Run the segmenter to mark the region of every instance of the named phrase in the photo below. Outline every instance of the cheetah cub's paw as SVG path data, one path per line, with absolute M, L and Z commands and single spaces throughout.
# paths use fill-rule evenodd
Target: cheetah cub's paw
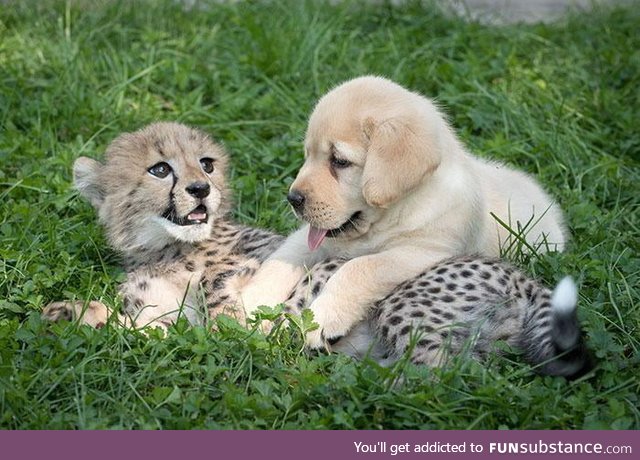
M 44 308 L 41 317 L 46 320 L 54 322 L 65 320 L 69 321 L 73 320 L 77 320 L 84 324 L 97 328 L 103 327 L 106 323 L 110 315 L 109 309 L 103 304 L 97 301 L 91 301 L 87 303 L 83 301 L 60 301 L 50 303 Z

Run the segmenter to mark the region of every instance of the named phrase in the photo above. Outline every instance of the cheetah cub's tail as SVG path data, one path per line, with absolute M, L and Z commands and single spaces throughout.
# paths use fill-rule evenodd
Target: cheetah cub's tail
M 540 371 L 544 374 L 562 376 L 569 378 L 577 378 L 590 370 L 591 366 L 587 350 L 583 341 L 582 332 L 578 322 L 577 311 L 578 291 L 576 285 L 571 277 L 564 277 L 553 291 L 550 302 L 550 308 L 542 309 L 539 305 L 535 305 L 526 322 L 524 337 L 526 354 L 532 364 L 540 364 Z M 539 327 L 546 323 L 547 327 Z

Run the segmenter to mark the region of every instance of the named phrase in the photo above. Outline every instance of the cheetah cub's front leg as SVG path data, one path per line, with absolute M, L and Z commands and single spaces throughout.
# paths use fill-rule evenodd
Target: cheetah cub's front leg
M 127 273 L 127 280 L 120 285 L 118 292 L 123 304 L 122 313 L 118 313 L 101 302 L 95 301 L 61 301 L 50 303 L 43 309 L 42 318 L 49 321 L 70 320 L 76 320 L 84 324 L 99 328 L 105 325 L 112 316 L 120 326 L 141 328 L 148 327 L 158 327 L 164 330 L 181 316 L 186 317 L 193 324 L 202 323 L 203 313 L 199 311 L 196 299 L 195 289 L 190 287 L 192 283 L 184 277 L 180 277 L 175 274 L 160 276 L 156 273 L 150 272 L 144 269 Z
M 46 320 L 54 322 L 62 320 L 70 321 L 77 320 L 92 327 L 99 328 L 103 327 L 114 313 L 114 312 L 101 302 L 97 301 L 83 302 L 85 301 L 59 301 L 48 304 L 44 309 L 42 313 L 42 318 Z M 122 322 L 126 319 L 120 315 L 117 315 L 118 322 Z
M 208 318 L 213 320 L 220 314 L 232 317 L 242 324 L 246 324 L 247 316 L 240 299 L 240 293 L 244 286 L 248 283 L 255 272 L 260 267 L 260 262 L 256 259 L 244 258 L 231 265 L 217 264 L 205 270 L 200 285 L 205 297 Z M 264 324 L 263 329 L 267 333 L 270 327 Z

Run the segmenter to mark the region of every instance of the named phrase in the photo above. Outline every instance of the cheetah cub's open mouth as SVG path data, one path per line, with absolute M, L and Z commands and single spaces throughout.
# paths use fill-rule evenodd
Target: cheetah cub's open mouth
M 205 224 L 208 222 L 209 216 L 207 212 L 207 208 L 204 204 L 200 204 L 194 209 L 185 217 L 177 217 L 175 207 L 172 207 L 163 214 L 162 217 L 175 224 L 179 226 L 187 226 L 201 224 Z
M 192 212 L 188 214 L 187 219 L 187 223 L 184 225 L 191 225 L 195 224 L 206 223 L 208 220 L 207 208 L 203 205 L 198 205 Z

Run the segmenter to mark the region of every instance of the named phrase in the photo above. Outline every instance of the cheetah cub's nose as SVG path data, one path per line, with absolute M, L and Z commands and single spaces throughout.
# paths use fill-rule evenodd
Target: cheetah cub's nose
M 204 198 L 208 196 L 210 192 L 210 185 L 206 183 L 202 182 L 195 182 L 186 187 L 186 191 L 191 195 L 197 198 Z

